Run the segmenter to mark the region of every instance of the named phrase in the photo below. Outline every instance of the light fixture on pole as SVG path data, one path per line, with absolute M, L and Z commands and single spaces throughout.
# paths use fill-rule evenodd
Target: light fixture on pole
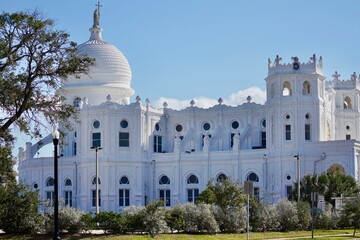
M 60 239 L 59 232 L 58 211 L 58 204 L 59 206 L 58 199 L 58 147 L 60 134 L 58 130 L 54 130 L 54 132 L 52 133 L 54 149 L 54 182 L 55 180 L 54 187 L 54 234 L 53 238 L 54 240 L 58 240 Z
M 297 186 L 297 200 L 299 203 L 300 199 L 300 166 L 299 153 L 298 155 L 294 155 L 294 158 L 298 159 L 297 160 L 297 179 L 298 177 L 297 181 L 298 179 Z
M 91 147 L 91 149 L 95 149 L 96 155 L 96 174 L 95 178 L 96 184 L 96 188 L 95 192 L 96 190 L 95 196 L 96 194 L 96 214 L 99 214 L 99 181 L 98 174 L 99 176 L 98 171 L 98 151 L 102 149 L 104 149 L 98 146 L 96 147 Z

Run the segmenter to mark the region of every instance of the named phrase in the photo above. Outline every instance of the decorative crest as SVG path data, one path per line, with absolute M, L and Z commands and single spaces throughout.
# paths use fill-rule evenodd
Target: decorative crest
M 274 61 L 275 63 L 275 65 L 279 65 L 280 63 L 281 60 L 282 62 L 282 58 L 280 57 L 278 56 L 280 55 L 276 55 L 276 57 Z
M 299 70 L 300 66 L 298 57 L 297 58 L 296 56 L 291 58 L 293 61 L 293 69 L 295 70 Z
M 311 61 L 316 64 L 316 56 L 314 53 L 312 57 L 310 57 L 310 59 Z
M 341 76 L 336 70 L 335 73 L 332 75 L 335 81 L 338 81 L 340 76 Z
M 354 81 L 356 81 L 357 77 L 356 72 L 354 72 L 351 76 L 351 80 Z

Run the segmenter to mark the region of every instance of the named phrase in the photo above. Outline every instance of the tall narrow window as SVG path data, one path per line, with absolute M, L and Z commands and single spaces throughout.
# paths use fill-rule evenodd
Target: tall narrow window
M 129 133 L 127 132 L 119 132 L 119 146 L 122 147 L 129 147 Z
M 98 133 L 92 133 L 92 147 L 96 148 L 97 147 L 101 147 L 101 133 L 97 132 Z
M 92 190 L 92 207 L 96 207 L 96 190 Z M 98 193 L 99 199 L 98 203 L 100 207 L 101 205 L 101 191 L 99 188 Z
M 188 201 L 188 202 L 195 203 L 198 198 L 199 194 L 199 189 L 195 188 L 197 189 L 187 189 Z
M 64 194 L 65 198 L 64 196 L 65 204 L 67 206 L 72 207 L 72 191 L 65 191 Z
M 292 186 L 286 186 L 286 191 L 287 197 L 289 201 L 292 201 Z
M 158 152 L 158 153 L 162 152 L 162 136 L 160 136 L 154 135 L 154 152 Z
M 350 134 L 346 134 L 346 140 L 351 140 L 351 135 Z
M 309 91 L 311 90 L 310 87 L 310 83 L 307 81 L 306 80 L 303 84 L 303 90 L 302 91 L 303 95 L 310 95 L 311 92 Z
M 305 124 L 305 140 L 309 140 L 307 141 L 311 140 L 311 128 L 310 124 Z
M 285 125 L 285 140 L 291 140 L 291 125 Z
M 119 196 L 119 206 L 122 207 L 129 206 L 130 204 L 130 190 L 128 185 L 130 184 L 129 179 L 127 176 L 123 176 L 120 178 L 119 185 L 120 183 Z
M 73 156 L 76 156 L 77 154 L 77 144 L 75 140 L 73 143 Z
M 351 109 L 352 107 L 351 98 L 347 96 L 344 98 L 344 109 Z
M 285 83 L 284 81 L 282 95 L 284 96 L 288 96 L 292 95 L 291 85 L 290 82 L 286 81 Z
M 119 205 L 120 207 L 129 206 L 130 204 L 130 190 L 128 189 L 119 189 Z
M 262 131 L 261 134 L 261 146 L 264 148 L 266 148 L 266 131 Z
M 46 191 L 46 198 L 50 203 L 51 208 L 53 206 L 54 196 L 54 191 Z
M 170 190 L 168 189 L 160 189 L 159 192 L 159 199 L 163 201 L 164 202 L 164 206 L 171 206 L 171 201 Z

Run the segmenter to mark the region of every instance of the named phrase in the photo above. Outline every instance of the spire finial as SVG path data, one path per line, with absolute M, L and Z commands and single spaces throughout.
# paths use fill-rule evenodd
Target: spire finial
M 94 29 L 96 27 L 100 27 L 99 20 L 100 22 L 100 7 L 102 7 L 102 5 L 100 5 L 100 1 L 99 0 L 97 4 L 94 5 L 98 7 L 97 8 L 94 12 L 93 17 L 94 23 L 93 21 L 93 25 Z

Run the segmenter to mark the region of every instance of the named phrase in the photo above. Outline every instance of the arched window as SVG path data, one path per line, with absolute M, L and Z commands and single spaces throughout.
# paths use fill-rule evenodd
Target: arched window
M 198 178 L 193 174 L 191 175 L 187 178 L 187 184 L 198 184 L 199 182 Z
M 275 94 L 275 90 L 273 82 L 271 85 L 270 94 L 271 98 L 273 98 Z
M 352 107 L 352 105 L 350 97 L 346 96 L 344 99 L 344 109 L 351 109 Z
M 129 180 L 128 177 L 124 176 L 122 177 L 121 178 L 119 183 L 122 184 L 129 184 Z
M 96 177 L 94 177 L 92 181 L 92 184 L 95 185 L 96 183 Z M 98 184 L 101 184 L 101 181 L 99 177 L 98 178 Z
M 221 173 L 220 173 L 217 178 L 217 182 L 221 182 L 227 179 L 227 176 L 225 174 Z
M 252 172 L 250 173 L 249 173 L 247 177 L 247 181 L 258 182 L 259 182 L 259 178 L 258 175 Z
M 65 186 L 72 186 L 72 181 L 70 179 L 66 179 L 65 182 Z
M 170 184 L 170 180 L 166 175 L 162 175 L 164 176 L 160 177 L 159 181 L 159 185 L 166 185 Z
M 282 95 L 285 96 L 290 96 L 292 95 L 292 91 L 290 82 L 286 81 L 285 83 L 284 81 Z
M 310 95 L 311 91 L 310 84 L 308 81 L 306 81 L 303 83 L 303 87 L 302 94 L 305 95 Z
M 55 183 L 55 182 L 54 178 L 51 177 L 47 180 L 46 185 L 48 187 L 53 187 Z

